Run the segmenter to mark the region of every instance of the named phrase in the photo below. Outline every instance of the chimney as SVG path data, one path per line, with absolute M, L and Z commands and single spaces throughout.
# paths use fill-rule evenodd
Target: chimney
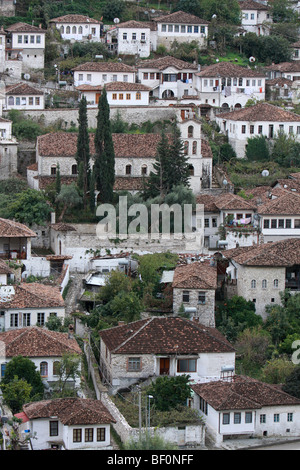
M 55 212 L 51 212 L 51 224 L 55 224 L 56 222 L 56 213 Z

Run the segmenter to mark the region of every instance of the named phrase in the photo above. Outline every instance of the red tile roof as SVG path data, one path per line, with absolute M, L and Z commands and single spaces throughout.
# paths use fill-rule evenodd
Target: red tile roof
M 191 388 L 210 405 L 217 411 L 226 410 L 259 409 L 266 406 L 300 405 L 300 400 L 284 392 L 277 387 L 257 380 L 249 377 L 235 376 L 234 382 L 220 381 L 192 385 Z
M 230 193 L 225 193 L 218 196 L 216 197 L 215 202 L 216 207 L 220 210 L 256 210 L 256 206 L 253 202 L 246 200 L 243 198 L 237 195 Z
M 83 23 L 98 24 L 102 24 L 102 22 L 84 15 L 70 14 L 62 16 L 58 17 L 57 17 L 50 20 L 49 23 Z
M 258 213 L 264 215 L 300 215 L 300 195 L 291 191 L 282 190 L 282 195 L 274 199 L 270 200 L 259 206 Z
M 153 19 L 156 23 L 167 23 L 180 24 L 185 23 L 183 24 L 202 25 L 209 24 L 209 21 L 199 18 L 199 17 L 183 11 L 178 11 L 173 13 Z
M 262 244 L 263 245 L 236 248 L 223 251 L 222 254 L 226 259 L 234 259 L 239 264 L 247 266 L 266 266 L 285 267 L 292 266 L 296 264 L 300 264 L 300 238 L 292 238 L 290 239 L 286 239 L 275 242 Z
M 11 300 L 5 302 L 1 302 L 1 307 L 4 310 L 8 309 L 35 308 L 47 308 L 64 307 L 65 304 L 58 287 L 54 286 L 45 285 L 40 283 L 24 283 L 14 286 L 15 294 L 11 298 Z
M 256 70 L 246 67 L 240 66 L 236 64 L 228 62 L 221 62 L 203 67 L 200 72 L 197 72 L 196 75 L 200 77 L 218 77 L 216 76 L 225 77 L 265 77 L 265 74 Z
M 135 72 L 137 68 L 118 62 L 87 62 L 83 64 L 81 64 L 73 69 L 73 71 L 104 72 Z
M 26 23 L 20 22 L 19 22 L 5 28 L 6 31 L 11 32 L 33 32 L 46 33 L 46 31 L 40 28 Z
M 244 0 L 238 2 L 241 10 L 266 10 L 266 11 L 270 9 L 269 6 L 267 6 L 259 2 L 252 0 Z
M 3 260 L 0 259 L 0 274 L 12 274 L 14 271 L 10 268 L 9 267 L 7 263 Z
M 68 338 L 68 333 L 62 333 L 35 326 L 18 329 L 15 329 L 0 333 L 0 339 L 5 345 L 5 353 L 6 357 L 12 357 L 20 355 L 27 357 L 60 357 L 65 353 L 75 353 L 79 355 L 82 352 L 75 338 Z
M 232 120 L 237 121 L 251 121 L 258 122 L 256 121 L 285 122 L 300 122 L 300 115 L 291 112 L 277 106 L 275 106 L 266 102 L 262 102 L 252 106 L 234 111 L 217 115 L 217 117 L 224 119 Z
M 19 84 L 11 85 L 6 87 L 6 95 L 44 95 L 43 91 L 37 89 L 25 83 L 17 83 Z
M 21 237 L 27 238 L 32 237 L 36 237 L 36 233 L 23 224 L 7 219 L 0 218 L 0 237 L 6 237 L 10 238 Z
M 217 329 L 204 326 L 197 322 L 177 317 L 152 317 L 149 319 L 141 320 L 124 325 L 100 331 L 99 334 L 101 339 L 106 345 L 110 352 L 116 354 L 189 354 L 210 353 L 219 353 L 234 352 L 234 348 Z
M 184 69 L 193 70 L 197 70 L 197 65 L 189 63 L 171 56 L 166 56 L 156 59 L 144 60 L 139 62 L 137 66 L 138 69 L 149 69 L 149 68 L 153 69 L 163 70 L 167 68 L 168 67 L 174 67 L 179 70 L 186 70 Z
M 210 262 L 192 262 L 191 264 L 187 264 L 183 266 L 178 266 L 175 268 L 173 281 L 172 286 L 173 288 L 186 289 L 211 289 L 215 290 L 217 287 L 217 271 L 216 267 L 210 266 Z
M 58 399 L 46 400 L 25 404 L 23 407 L 23 411 L 29 419 L 51 418 L 53 416 L 57 416 L 59 420 L 62 424 L 71 426 L 76 425 L 108 424 L 116 421 L 115 420 L 100 400 L 77 398 L 56 398 Z

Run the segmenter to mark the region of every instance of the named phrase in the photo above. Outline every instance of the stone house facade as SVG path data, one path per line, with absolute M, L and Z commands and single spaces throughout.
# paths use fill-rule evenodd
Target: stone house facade
M 148 378 L 163 375 L 175 376 L 182 374 L 189 374 L 193 382 L 205 382 L 222 377 L 222 367 L 226 364 L 235 364 L 235 350 L 219 332 L 213 328 L 205 327 L 197 321 L 192 321 L 178 317 L 152 317 L 147 319 L 126 324 L 100 331 L 100 368 L 102 381 L 107 384 L 111 393 L 115 393 L 118 389 L 126 387 Z
M 172 285 L 173 291 L 173 312 L 178 315 L 182 308 L 188 314 L 191 319 L 196 318 L 201 324 L 212 327 L 215 327 L 215 295 L 217 287 L 217 270 L 213 263 L 209 261 L 195 261 L 188 264 L 180 265 L 175 268 Z

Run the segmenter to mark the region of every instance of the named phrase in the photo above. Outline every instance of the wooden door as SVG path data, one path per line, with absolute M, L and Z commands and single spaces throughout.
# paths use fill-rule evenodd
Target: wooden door
M 170 359 L 168 358 L 160 358 L 160 375 L 169 375 L 170 361 Z

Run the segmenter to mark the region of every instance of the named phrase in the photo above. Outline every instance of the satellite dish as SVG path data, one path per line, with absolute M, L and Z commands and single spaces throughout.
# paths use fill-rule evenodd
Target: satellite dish
M 267 170 L 263 170 L 261 174 L 264 178 L 265 177 L 269 176 L 269 171 Z
M 117 24 L 121 21 L 120 20 L 119 18 L 114 18 L 114 20 L 113 20 L 115 24 Z
M 24 73 L 24 79 L 26 80 L 30 80 L 30 75 L 26 73 L 25 75 Z
M 256 59 L 255 58 L 255 57 L 251 56 L 249 59 L 249 62 L 253 63 L 253 61 L 254 63 Z
M 225 178 L 223 181 L 223 185 L 226 186 L 227 186 L 228 182 Z
M 217 57 L 216 60 L 217 64 L 219 61 L 219 59 Z

